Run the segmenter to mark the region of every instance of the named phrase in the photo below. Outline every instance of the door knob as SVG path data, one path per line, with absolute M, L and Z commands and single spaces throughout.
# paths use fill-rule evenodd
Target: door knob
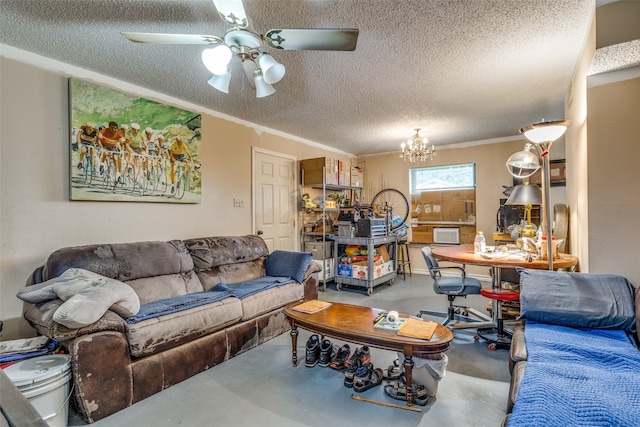
M 262 235 L 263 233 L 263 231 L 262 230 L 258 230 L 257 233 L 257 235 Z

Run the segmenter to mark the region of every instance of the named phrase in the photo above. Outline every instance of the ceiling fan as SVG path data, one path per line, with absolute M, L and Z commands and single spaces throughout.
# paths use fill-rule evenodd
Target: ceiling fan
M 276 91 L 271 85 L 280 81 L 285 73 L 285 67 L 267 53 L 262 51 L 263 41 L 274 49 L 289 50 L 315 50 L 354 51 L 356 46 L 359 29 L 271 29 L 264 36 L 251 28 L 241 0 L 212 0 L 221 18 L 232 26 L 222 37 L 207 35 L 173 34 L 128 32 L 120 32 L 124 37 L 136 43 L 217 45 L 202 52 L 203 63 L 213 75 L 207 83 L 221 92 L 228 93 L 231 74 L 229 63 L 234 55 L 241 60 L 246 75 L 251 85 L 256 91 L 256 97 L 261 98 L 272 94 Z

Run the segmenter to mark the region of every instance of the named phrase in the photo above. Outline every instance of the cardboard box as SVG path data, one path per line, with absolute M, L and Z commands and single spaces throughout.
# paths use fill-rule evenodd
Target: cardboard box
M 372 280 L 378 278 L 393 271 L 393 261 L 381 262 L 381 260 L 375 263 L 373 267 L 374 273 Z M 365 280 L 369 279 L 368 263 L 365 262 L 352 263 L 352 277 Z
M 301 180 L 304 178 L 304 185 L 320 185 L 325 184 L 334 185 L 338 185 L 338 165 L 336 160 L 325 157 L 318 158 L 300 160 Z M 323 169 L 325 174 L 323 177 Z
M 363 170 L 357 167 L 354 167 L 350 168 L 350 186 L 355 187 L 362 187 L 363 185 Z

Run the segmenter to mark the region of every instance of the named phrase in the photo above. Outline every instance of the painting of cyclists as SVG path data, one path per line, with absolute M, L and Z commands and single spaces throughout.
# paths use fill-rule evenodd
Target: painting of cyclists
M 167 105 L 76 78 L 69 78 L 70 96 L 70 194 L 71 200 L 189 203 L 200 203 L 201 197 L 200 151 L 201 141 L 201 116 L 197 113 Z

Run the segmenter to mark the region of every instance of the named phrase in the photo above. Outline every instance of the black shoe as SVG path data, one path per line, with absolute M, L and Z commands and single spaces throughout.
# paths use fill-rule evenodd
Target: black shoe
M 319 361 L 319 366 L 325 367 L 329 366 L 331 362 L 333 357 L 337 354 L 338 350 L 338 346 L 331 343 L 331 341 L 327 339 L 324 339 L 321 344 L 320 349 L 321 349 Z
M 337 370 L 341 370 L 345 369 L 345 362 L 350 355 L 350 347 L 348 344 L 344 344 L 338 351 L 331 361 L 330 366 L 333 369 Z
M 306 344 L 306 350 L 305 367 L 314 367 L 318 363 L 320 356 L 320 346 L 319 339 L 318 335 L 314 334 L 308 340 Z
M 354 378 L 357 371 L 357 370 L 361 368 L 360 361 L 361 360 L 356 360 L 355 362 L 351 364 L 347 367 L 345 369 L 344 376 L 345 374 L 344 382 L 344 386 L 349 388 L 353 388 Z
M 77 167 L 79 168 L 77 169 L 83 169 L 83 164 L 80 162 Z

